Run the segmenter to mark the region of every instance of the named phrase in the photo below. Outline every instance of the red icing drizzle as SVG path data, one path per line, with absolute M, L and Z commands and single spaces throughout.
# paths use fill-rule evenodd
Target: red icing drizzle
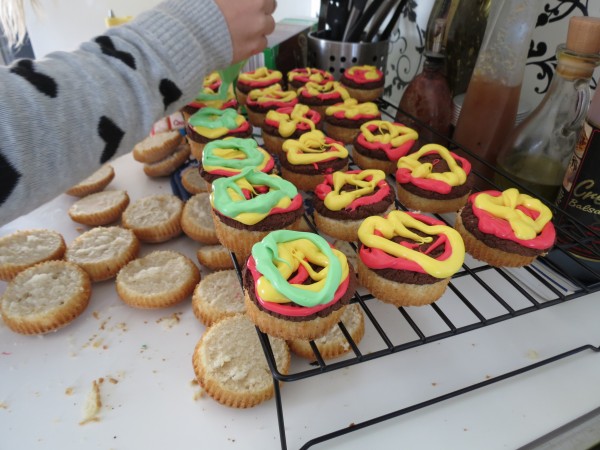
M 377 187 L 371 195 L 367 195 L 354 200 L 344 209 L 351 211 L 353 211 L 361 206 L 378 203 L 387 197 L 390 191 L 390 186 L 385 180 L 381 180 L 377 185 Z M 325 177 L 324 182 L 316 186 L 315 193 L 320 200 L 324 201 L 325 197 L 333 190 L 333 174 L 327 174 Z M 344 172 L 350 174 L 360 173 L 362 170 L 353 170 L 349 171 Z M 369 176 L 364 179 L 369 182 L 373 176 Z
M 401 157 L 407 154 L 414 144 L 415 140 L 409 140 L 400 146 L 398 147 L 393 147 L 391 143 L 386 144 L 379 142 L 369 142 L 361 132 L 356 139 L 361 146 L 370 150 L 381 150 L 385 152 L 390 161 L 397 161 Z M 369 131 L 373 132 L 378 128 L 376 124 L 368 126 Z M 399 123 L 394 123 L 394 125 L 403 127 L 405 126 Z
M 207 173 L 224 177 L 228 177 L 233 176 L 239 174 L 242 170 L 238 170 L 228 169 L 230 170 L 222 169 L 218 169 L 207 171 Z M 274 160 L 272 156 L 269 156 L 265 165 L 260 171 L 267 173 L 271 172 L 274 166 Z
M 369 268 L 376 269 L 385 269 L 406 270 L 421 273 L 427 273 L 417 262 L 411 260 L 393 256 L 380 249 L 368 247 L 361 245 L 359 252 L 359 256 Z M 444 261 L 450 257 L 453 250 L 449 244 L 446 234 L 440 234 L 431 236 L 434 240 L 423 254 L 428 254 L 438 247 L 444 244 L 444 252 L 435 259 L 439 261 Z M 445 225 L 443 222 L 425 215 L 411 212 L 406 213 L 428 225 Z M 399 244 L 414 250 L 420 245 L 412 242 L 403 242 Z M 379 232 L 375 234 L 381 236 Z
M 377 72 L 378 78 L 376 79 L 369 79 L 364 76 L 368 73 L 372 73 L 372 71 L 361 69 L 355 69 L 351 75 L 349 71 L 345 71 L 343 77 L 350 79 L 357 83 L 362 84 L 368 83 L 380 80 L 383 76 L 383 73 L 379 69 L 375 69 L 376 74 Z
M 494 235 L 499 238 L 513 241 L 525 247 L 541 250 L 550 248 L 554 243 L 556 235 L 555 229 L 552 222 L 548 222 L 534 239 L 528 240 L 524 240 L 517 238 L 508 221 L 494 216 L 488 212 L 475 206 L 474 201 L 477 195 L 484 193 L 496 197 L 503 194 L 499 191 L 482 191 L 482 192 L 471 194 L 469 198 L 474 213 L 478 219 L 478 227 L 481 232 Z M 518 205 L 517 208 L 524 213 L 535 220 L 540 212 L 529 209 L 522 205 Z
M 295 317 L 302 317 L 311 315 L 329 307 L 340 300 L 347 290 L 349 283 L 349 275 L 340 285 L 336 291 L 333 300 L 325 304 L 312 307 L 305 307 L 291 303 L 284 304 L 264 301 L 255 290 L 255 295 L 259 304 L 265 309 L 280 314 Z M 247 268 L 251 272 L 256 288 L 256 284 L 261 275 L 256 268 L 256 262 L 251 254 L 247 261 Z M 300 282 L 308 277 L 308 273 L 304 274 L 302 272 L 307 270 L 300 265 L 296 275 L 287 281 L 291 284 Z

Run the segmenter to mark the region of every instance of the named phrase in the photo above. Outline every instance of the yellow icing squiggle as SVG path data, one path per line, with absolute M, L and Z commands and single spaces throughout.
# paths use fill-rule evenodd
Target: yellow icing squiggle
M 386 178 L 386 174 L 382 170 L 372 169 L 367 169 L 356 173 L 352 173 L 337 171 L 332 174 L 333 183 L 333 187 L 332 191 L 328 193 L 324 200 L 325 207 L 333 211 L 339 211 L 349 206 L 352 202 L 358 198 L 372 194 L 375 190 L 378 184 Z M 341 190 L 346 184 L 356 186 L 356 189 L 343 191 Z
M 289 162 L 296 165 L 307 164 L 312 164 L 336 158 L 342 159 L 348 157 L 348 151 L 345 146 L 338 142 L 326 138 L 325 134 L 319 130 L 314 130 L 304 134 L 298 139 L 289 139 L 284 142 L 282 148 L 285 153 Z
M 377 104 L 370 102 L 359 103 L 355 98 L 348 98 L 342 103 L 327 107 L 326 111 L 326 115 L 331 116 L 339 112 L 342 112 L 345 118 L 353 118 L 359 116 L 369 116 L 374 117 L 379 116 L 380 113 Z
M 276 110 L 271 110 L 267 112 L 266 119 L 275 121 L 279 124 L 278 129 L 279 134 L 283 137 L 290 137 L 296 130 L 299 123 L 304 123 L 308 125 L 312 131 L 315 129 L 315 125 L 312 120 L 305 117 L 305 116 L 309 110 L 308 106 L 300 104 L 296 104 L 293 109 L 290 115 L 279 112 Z
M 466 181 L 467 175 L 464 169 L 458 165 L 456 161 L 452 156 L 447 148 L 437 144 L 426 144 L 418 151 L 400 158 L 397 164 L 398 169 L 406 169 L 410 171 L 413 177 L 418 178 L 431 179 L 441 181 L 451 186 L 458 186 L 463 185 Z M 432 163 L 421 163 L 418 159 L 430 152 L 435 152 L 448 164 L 450 171 L 438 173 L 434 172 Z
M 363 124 L 360 129 L 363 135 L 368 142 L 377 142 L 383 144 L 390 144 L 394 147 L 399 147 L 409 141 L 413 141 L 418 139 L 418 134 L 414 129 L 384 120 L 373 120 Z M 373 133 L 370 129 L 373 125 L 377 125 L 378 134 Z

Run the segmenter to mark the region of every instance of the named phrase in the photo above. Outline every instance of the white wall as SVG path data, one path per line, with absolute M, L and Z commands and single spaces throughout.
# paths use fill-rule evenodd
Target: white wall
M 38 13 L 29 9 L 27 13 L 28 30 L 34 51 L 37 58 L 43 57 L 51 51 L 60 50 L 73 50 L 82 42 L 88 40 L 101 33 L 105 30 L 104 20 L 111 8 L 117 16 L 135 15 L 159 3 L 160 0 L 40 0 L 41 9 Z M 275 16 L 276 20 L 292 17 L 315 17 L 318 6 L 318 0 L 278 0 L 278 6 Z

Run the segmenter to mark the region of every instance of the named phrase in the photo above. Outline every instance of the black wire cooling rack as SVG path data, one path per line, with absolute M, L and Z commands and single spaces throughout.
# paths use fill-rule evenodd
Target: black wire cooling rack
M 600 257 L 600 237 L 553 204 L 546 202 L 553 212 L 557 233 L 561 238 L 555 247 L 547 256 L 538 258 L 533 264 L 522 268 L 495 268 L 467 257 L 462 269 L 452 277 L 442 301 L 425 306 L 396 308 L 401 319 L 412 332 L 411 337 L 399 340 L 372 310 L 378 300 L 359 287 L 351 302 L 359 305 L 369 326 L 374 329 L 381 342 L 379 348 L 362 351 L 360 343 L 355 342 L 342 322 L 337 323 L 350 349 L 349 355 L 332 360 L 324 359 L 314 342 L 310 342 L 315 361 L 285 375 L 277 369 L 267 334 L 257 331 L 274 380 L 276 405 L 281 447 L 287 449 L 284 410 L 279 382 L 288 383 L 324 374 L 478 329 L 575 299 L 600 290 L 600 265 L 589 264 L 572 255 L 568 250 L 574 245 L 584 245 Z M 584 351 L 600 352 L 600 346 L 584 345 L 524 367 L 407 407 L 315 437 L 303 444 L 303 449 L 423 408 L 532 370 Z M 449 139 L 448 147 L 480 162 L 496 172 L 495 168 Z M 382 115 L 393 121 L 398 109 L 386 100 L 380 100 Z M 474 171 L 482 185 L 487 185 L 491 189 L 500 189 L 494 182 Z M 185 198 L 184 192 L 173 177 L 172 186 L 175 193 Z M 452 227 L 454 215 L 435 215 Z M 423 325 L 423 315 L 426 321 L 441 323 L 434 331 Z M 315 233 L 319 233 L 309 213 L 305 218 Z M 232 260 L 240 278 L 242 269 L 233 254 Z M 459 321 L 453 315 L 457 309 L 463 311 Z M 515 180 L 514 184 L 524 192 L 530 192 Z M 475 290 L 479 293 L 475 296 L 465 294 Z M 355 244 L 349 244 L 351 252 L 356 250 Z M 397 202 L 397 209 L 405 209 L 403 205 Z M 508 174 L 500 172 L 504 177 L 511 179 Z M 256 139 L 261 142 L 259 134 Z

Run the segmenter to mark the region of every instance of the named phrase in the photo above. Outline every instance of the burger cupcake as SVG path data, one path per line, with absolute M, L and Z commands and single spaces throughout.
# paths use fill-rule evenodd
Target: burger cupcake
M 282 176 L 301 190 L 311 191 L 324 180 L 325 175 L 342 170 L 347 170 L 349 161 L 347 148 L 341 143 L 325 136 L 321 131 L 315 130 L 304 134 L 298 139 L 289 139 L 284 142 L 282 147 L 284 154 L 280 159 Z
M 248 316 L 259 329 L 265 333 L 288 340 L 295 339 L 315 339 L 325 335 L 340 319 L 346 306 L 354 294 L 356 282 L 354 272 L 343 253 L 331 247 L 325 239 L 314 233 L 279 230 L 269 234 L 261 241 L 253 246 L 252 253 L 247 261 L 243 277 L 246 311 Z
M 300 225 L 304 211 L 303 200 L 296 187 L 291 183 L 276 175 L 269 175 L 251 168 L 245 168 L 237 175 L 217 179 L 213 181 L 210 199 L 216 234 L 221 244 L 236 254 L 237 258 L 244 259 L 250 254 L 252 246 L 273 230 L 284 229 L 297 229 Z
M 396 174 L 398 198 L 407 208 L 420 211 L 436 213 L 454 212 L 464 206 L 470 193 L 472 181 L 471 166 L 468 160 L 437 144 L 427 144 L 416 152 L 403 157 L 398 160 Z
M 322 69 L 312 68 L 307 67 L 305 68 L 297 68 L 290 70 L 287 74 L 287 83 L 289 89 L 298 90 L 309 82 L 320 84 L 323 84 L 330 81 L 334 81 L 334 78 L 332 74 Z
M 399 158 L 409 153 L 418 138 L 418 132 L 401 124 L 382 120 L 372 120 L 361 125 L 360 130 L 353 143 L 353 160 L 360 168 L 367 169 L 377 169 L 382 170 L 387 174 L 395 173 L 397 166 L 397 162 Z
M 467 252 L 477 259 L 496 267 L 520 267 L 530 264 L 539 256 L 547 254 L 553 246 L 556 238 L 555 229 L 551 221 L 552 213 L 540 200 L 520 192 L 514 188 L 503 191 L 482 191 L 470 195 L 467 203 L 457 215 L 455 227 L 464 239 Z
M 364 220 L 358 231 L 360 244 L 358 264 L 358 282 L 381 301 L 398 306 L 419 306 L 432 303 L 442 296 L 451 278 L 462 266 L 465 254 L 463 241 L 457 231 L 434 218 L 413 212 L 392 211 L 385 217 L 373 216 Z
M 240 73 L 236 82 L 235 93 L 240 105 L 245 105 L 247 96 L 249 92 L 255 89 L 262 89 L 277 84 L 281 84 L 283 81 L 283 76 L 281 72 L 277 70 L 272 70 L 265 67 L 261 67 L 253 71 L 249 71 Z
M 252 127 L 245 117 L 233 109 L 227 109 L 223 110 L 207 107 L 199 110 L 189 118 L 186 128 L 187 138 L 190 144 L 192 156 L 198 160 L 202 160 L 202 152 L 205 145 L 211 141 L 228 137 L 249 138 L 252 134 Z
M 224 109 L 231 108 L 236 109 L 238 105 L 233 86 L 229 87 L 226 98 L 222 99 L 218 99 L 210 98 L 217 95 L 222 82 L 218 72 L 213 72 L 204 79 L 202 91 L 198 94 L 196 98 L 182 108 L 182 113 L 185 120 L 189 120 L 189 117 L 202 108 L 207 107 L 211 107 L 219 109 Z
M 394 192 L 386 180 L 386 175 L 383 171 L 374 169 L 363 170 L 339 171 L 325 176 L 325 180 L 315 188 L 315 195 L 313 199 L 314 211 L 314 218 L 317 228 L 322 232 L 332 237 L 346 241 L 358 241 L 358 229 L 363 220 L 370 216 L 387 214 L 395 209 L 394 201 L 395 197 Z
M 267 113 L 272 110 L 276 110 L 285 107 L 294 107 L 298 102 L 296 91 L 287 91 L 282 89 L 281 85 L 277 84 L 263 89 L 256 89 L 249 92 L 246 99 L 246 108 L 249 120 L 255 127 L 262 127 Z
M 286 139 L 297 139 L 304 133 L 320 128 L 321 124 L 321 115 L 314 110 L 305 105 L 297 104 L 295 106 L 282 108 L 273 111 L 269 111 L 266 116 L 262 129 L 262 136 L 265 148 L 271 153 L 281 157 L 283 153 L 282 147 L 283 143 Z
M 383 72 L 373 66 L 368 65 L 354 66 L 344 71 L 339 82 L 347 89 L 351 96 L 361 102 L 376 101 L 383 93 L 385 80 Z
M 276 170 L 274 158 L 267 151 L 260 147 L 254 139 L 250 138 L 228 138 L 221 140 L 216 140 L 211 142 L 206 145 L 202 154 L 202 159 L 199 167 L 200 175 L 206 182 L 210 186 L 214 180 L 223 177 L 228 177 L 239 174 L 245 167 L 250 167 L 265 173 L 272 173 Z
M 337 81 L 328 81 L 324 83 L 309 82 L 298 90 L 298 99 L 300 103 L 306 105 L 320 113 L 324 117 L 327 107 L 343 102 L 351 96 L 346 89 Z
M 325 115 L 325 133 L 332 138 L 347 144 L 351 144 L 358 134 L 362 125 L 367 122 L 380 119 L 381 115 L 378 106 L 372 102 L 359 103 L 355 98 L 350 98 L 341 103 L 327 107 Z

